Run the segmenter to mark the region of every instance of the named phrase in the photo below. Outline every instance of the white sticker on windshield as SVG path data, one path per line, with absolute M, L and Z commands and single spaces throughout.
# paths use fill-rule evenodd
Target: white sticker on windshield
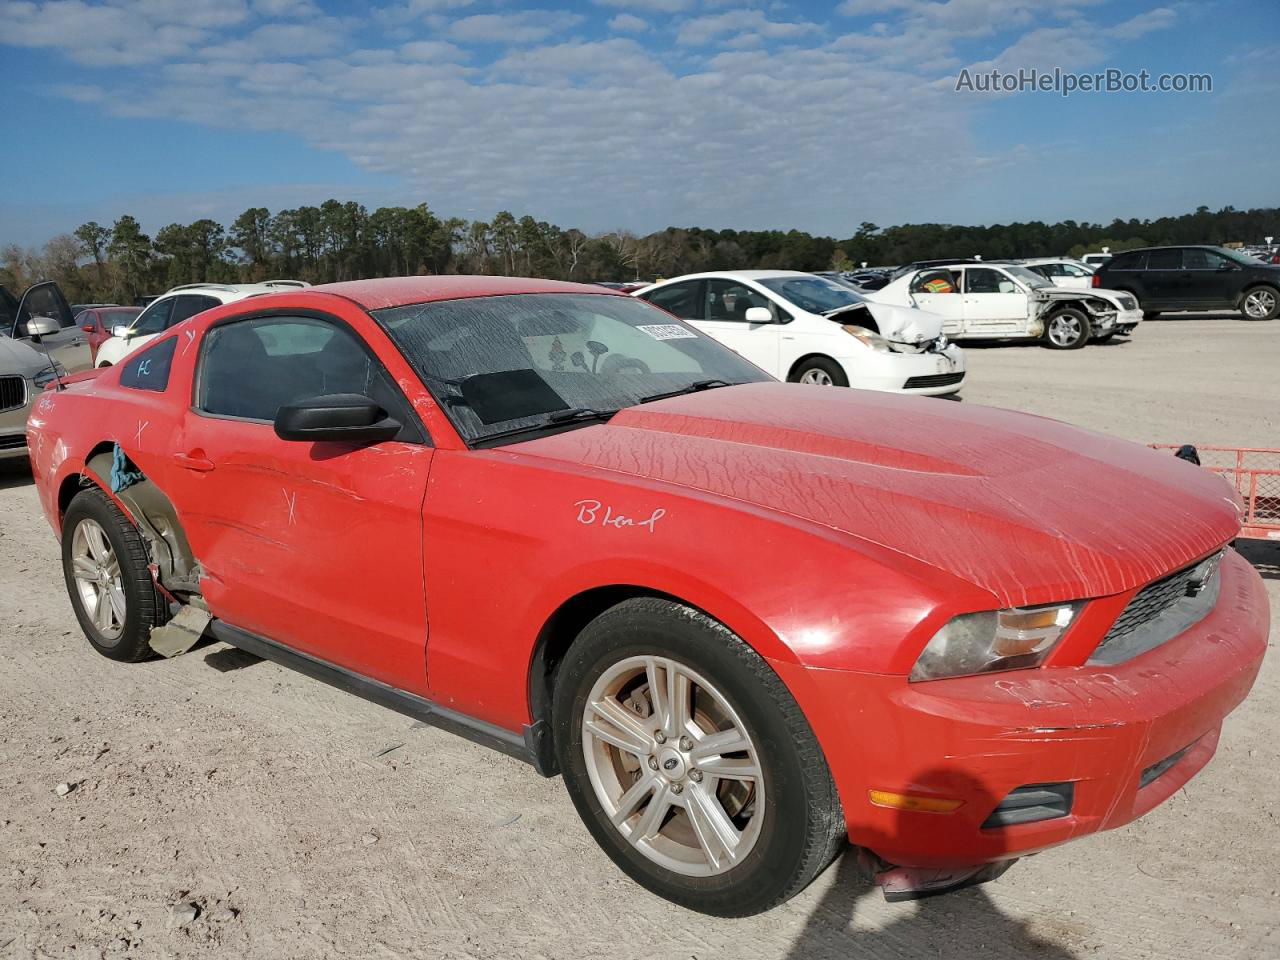
M 636 327 L 656 340 L 689 339 L 696 339 L 697 334 L 677 324 L 654 324 L 652 325 L 641 325 Z

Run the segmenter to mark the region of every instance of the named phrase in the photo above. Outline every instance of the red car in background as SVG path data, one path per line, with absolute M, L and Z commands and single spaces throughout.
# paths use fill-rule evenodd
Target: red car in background
M 1269 607 L 1257 572 L 1230 547 L 1241 526 L 1236 498 L 1219 477 L 1163 453 L 1038 417 L 968 404 L 780 383 L 651 304 L 595 286 L 524 279 L 446 276 L 356 281 L 256 297 L 196 314 L 112 368 L 83 375 L 40 396 L 28 424 L 39 501 L 60 541 L 71 605 L 92 647 L 118 661 L 181 653 L 204 632 L 525 760 L 546 776 L 559 772 L 587 828 L 618 866 L 650 890 L 690 908 L 723 916 L 759 913 L 794 895 L 850 843 L 889 896 L 913 897 L 992 878 L 1019 856 L 1133 820 L 1168 798 L 1211 759 L 1225 717 L 1250 691 L 1267 646 Z M 1099 512 L 1096 489 L 1126 509 Z
M 112 331 L 119 327 L 128 327 L 141 312 L 142 308 L 123 306 L 93 306 L 80 311 L 76 316 L 76 321 L 87 335 L 91 354 L 91 365 L 96 365 L 97 352 L 101 344 L 114 335 Z

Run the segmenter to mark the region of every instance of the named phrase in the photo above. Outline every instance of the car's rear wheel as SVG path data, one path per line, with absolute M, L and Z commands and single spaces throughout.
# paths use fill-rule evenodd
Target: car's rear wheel
M 168 609 L 151 576 L 145 544 L 136 528 L 111 498 L 96 487 L 80 492 L 69 505 L 63 521 L 62 554 L 65 579 L 75 614 L 90 644 L 102 655 L 118 661 L 135 662 L 151 656 L 150 629 L 168 620 Z
M 1241 303 L 1241 310 L 1245 317 L 1252 320 L 1270 320 L 1280 314 L 1280 291 L 1266 286 L 1252 288 L 1246 292 Z
M 693 910 L 721 916 L 745 916 L 766 910 L 802 890 L 835 857 L 846 837 L 839 801 L 821 749 L 793 698 L 764 660 L 720 624 L 696 610 L 657 598 L 638 598 L 612 607 L 584 629 L 562 661 L 555 684 L 554 719 L 556 746 L 568 791 L 590 833 L 619 867 L 652 892 Z
M 830 358 L 822 357 L 812 357 L 803 361 L 797 366 L 788 379 L 793 382 L 822 386 L 834 386 L 847 387 L 849 383 L 847 376 L 839 364 Z
M 1044 344 L 1053 349 L 1079 349 L 1087 344 L 1091 335 L 1091 322 L 1084 312 L 1075 308 L 1067 307 L 1057 311 L 1047 319 L 1044 334 Z

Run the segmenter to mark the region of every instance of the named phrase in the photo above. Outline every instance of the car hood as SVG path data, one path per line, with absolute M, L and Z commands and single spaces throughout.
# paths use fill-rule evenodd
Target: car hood
M 1070 299 L 1079 300 L 1083 294 L 1105 300 L 1118 306 L 1117 298 L 1122 295 L 1117 291 L 1100 288 L 1078 288 L 1052 286 L 1054 287 L 1041 287 L 1033 291 L 1037 299 Z
M 20 375 L 29 378 L 48 366 L 50 361 L 28 344 L 0 335 L 0 375 Z
M 1239 513 L 1233 491 L 1212 473 L 1151 449 L 1051 420 L 999 409 L 863 391 L 762 382 L 718 389 L 624 409 L 609 422 L 523 443 L 505 449 L 669 483 L 809 521 L 920 560 L 990 592 L 1000 606 L 1017 606 L 1109 595 L 1139 586 L 1212 553 L 1239 533 Z
M 826 315 L 827 319 L 848 325 L 865 326 L 865 321 L 858 318 L 863 311 L 870 312 L 881 335 L 891 341 L 910 344 L 921 344 L 936 339 L 942 332 L 943 318 L 939 315 L 920 309 L 885 303 L 868 301 Z

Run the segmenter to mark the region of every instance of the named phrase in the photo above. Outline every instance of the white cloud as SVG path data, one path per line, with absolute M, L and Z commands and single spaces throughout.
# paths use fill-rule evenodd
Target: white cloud
M 1168 28 L 1174 24 L 1178 18 L 1177 12 L 1171 8 L 1161 7 L 1136 16 L 1111 28 L 1108 32 L 1113 37 L 1126 40 L 1139 38 L 1152 32 Z
M 532 43 L 563 33 L 582 21 L 583 16 L 565 11 L 527 10 L 512 13 L 472 15 L 452 22 L 446 31 L 450 39 L 463 43 L 506 45 Z
M 818 32 L 822 29 L 816 24 L 805 22 L 784 22 L 770 21 L 762 11 L 751 9 L 738 9 L 723 13 L 694 18 L 681 23 L 676 35 L 677 43 L 688 46 L 703 46 L 727 34 L 733 35 L 749 32 L 765 38 L 790 38 Z
M 649 26 L 648 22 L 641 18 L 627 13 L 620 13 L 609 20 L 609 28 L 618 32 L 642 32 L 647 30 Z
M 625 8 L 629 10 L 642 10 L 671 13 L 685 10 L 693 5 L 694 0 L 594 0 L 594 2 L 602 6 L 618 8 Z

